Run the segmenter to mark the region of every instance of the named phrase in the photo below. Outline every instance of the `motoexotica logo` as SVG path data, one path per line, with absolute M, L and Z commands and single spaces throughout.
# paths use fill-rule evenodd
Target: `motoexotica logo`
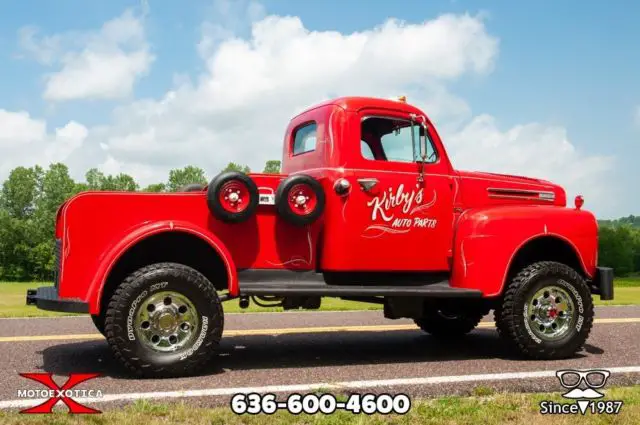
M 607 370 L 601 369 L 583 370 L 565 369 L 556 372 L 556 376 L 559 380 L 561 385 L 567 391 L 561 396 L 567 399 L 573 400 L 573 402 L 561 403 L 550 401 L 542 401 L 540 404 L 540 414 L 580 414 L 585 415 L 588 411 L 592 414 L 618 414 L 624 402 L 617 400 L 599 400 L 606 396 L 600 391 L 605 385 L 611 373 Z
M 101 413 L 101 411 L 82 404 L 73 398 L 101 398 L 103 393 L 99 390 L 87 389 L 73 389 L 78 385 L 89 380 L 96 378 L 100 374 L 90 373 L 83 373 L 71 374 L 63 385 L 59 386 L 53 379 L 52 373 L 22 373 L 19 375 L 42 384 L 47 388 L 35 389 L 24 389 L 18 390 L 18 398 L 47 399 L 42 403 L 30 408 L 22 410 L 20 413 L 29 414 L 45 414 L 52 413 L 53 407 L 60 402 L 64 403 L 68 408 L 70 414 L 92 414 Z

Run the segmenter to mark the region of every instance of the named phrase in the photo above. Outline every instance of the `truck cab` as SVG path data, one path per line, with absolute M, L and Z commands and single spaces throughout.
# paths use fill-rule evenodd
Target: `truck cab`
M 327 271 L 449 271 L 452 245 L 455 193 L 455 174 L 435 129 L 419 110 L 403 102 L 350 98 L 336 100 L 308 111 L 293 119 L 287 131 L 288 138 L 283 155 L 283 174 L 305 173 L 325 181 L 325 192 L 335 192 L 333 184 L 347 182 L 350 188 L 345 194 L 328 197 L 325 216 L 324 249 L 321 268 Z M 408 250 L 401 247 L 429 247 L 429 256 L 422 249 Z M 426 143 L 425 159 L 421 157 L 420 140 Z
M 498 332 L 528 357 L 555 359 L 573 355 L 585 342 L 593 322 L 592 295 L 613 299 L 612 269 L 597 267 L 597 223 L 592 213 L 582 210 L 582 197 L 576 198 L 574 207 L 568 207 L 565 191 L 558 185 L 540 179 L 454 169 L 435 126 L 423 112 L 402 99 L 394 100 L 348 96 L 320 103 L 293 117 L 285 131 L 281 175 L 229 172 L 218 174 L 208 185 L 177 193 L 84 192 L 66 201 L 60 208 L 56 223 L 56 286 L 28 291 L 27 302 L 46 309 L 89 313 L 125 367 L 142 376 L 181 375 L 193 372 L 210 360 L 224 327 L 222 303 L 237 299 L 243 307 L 251 302 L 290 309 L 319 307 L 324 296 L 382 304 L 385 318 L 412 317 L 419 328 L 435 337 L 460 337 L 474 329 L 483 316 L 493 309 Z

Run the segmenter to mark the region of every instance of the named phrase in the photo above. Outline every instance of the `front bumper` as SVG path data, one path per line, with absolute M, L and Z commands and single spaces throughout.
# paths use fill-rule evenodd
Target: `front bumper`
M 40 287 L 36 289 L 31 289 L 27 290 L 26 301 L 26 305 L 35 305 L 40 309 L 45 310 L 65 312 L 76 313 L 89 313 L 89 304 L 77 299 L 60 298 L 58 294 L 57 288 L 50 286 L 46 287 Z
M 596 272 L 591 282 L 591 291 L 595 294 L 599 294 L 601 300 L 613 300 L 614 298 L 613 277 L 614 279 L 613 269 L 608 267 L 597 267 Z

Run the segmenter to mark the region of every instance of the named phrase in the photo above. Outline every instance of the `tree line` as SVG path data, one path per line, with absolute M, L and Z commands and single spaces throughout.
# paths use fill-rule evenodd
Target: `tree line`
M 632 215 L 615 220 L 603 220 L 599 221 L 599 263 L 604 266 L 613 267 L 616 276 L 625 276 L 635 274 L 640 274 L 640 216 L 635 216 Z
M 204 170 L 198 167 L 190 166 L 170 171 L 166 182 L 161 182 L 142 187 L 129 174 L 106 175 L 94 167 L 85 173 L 85 181 L 77 182 L 70 176 L 68 167 L 61 163 L 50 164 L 47 170 L 39 166 L 14 168 L 2 185 L 0 193 L 0 281 L 52 280 L 55 259 L 53 252 L 54 246 L 55 218 L 58 207 L 67 199 L 80 192 L 88 190 L 117 191 L 174 192 L 189 184 L 196 183 L 206 185 L 209 181 Z M 278 173 L 280 169 L 280 160 L 269 160 L 261 172 L 268 173 Z M 241 171 L 247 173 L 251 171 L 248 166 L 230 162 L 222 171 Z
M 133 177 L 127 174 L 106 175 L 94 167 L 86 172 L 84 181 L 78 183 L 71 177 L 67 166 L 61 163 L 51 164 L 47 170 L 39 166 L 14 168 L 4 182 L 0 194 L 0 281 L 50 280 L 53 276 L 54 260 L 53 256 L 55 215 L 59 206 L 68 198 L 82 191 L 91 190 L 166 192 L 175 192 L 184 186 L 194 183 L 206 185 L 209 180 L 202 168 L 191 166 L 170 170 L 167 181 L 140 187 Z M 617 276 L 640 273 L 640 217 L 629 216 L 618 220 L 600 221 L 599 236 L 599 264 L 614 268 Z M 265 163 L 263 173 L 279 173 L 280 161 L 270 160 Z M 230 163 L 222 171 L 236 170 L 248 173 L 252 171 L 246 165 Z

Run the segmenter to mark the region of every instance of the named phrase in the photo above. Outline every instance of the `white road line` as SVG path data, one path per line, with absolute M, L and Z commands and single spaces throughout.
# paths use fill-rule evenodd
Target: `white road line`
M 547 370 L 543 371 L 518 372 L 487 374 L 392 379 L 384 380 L 372 380 L 318 383 L 287 385 L 279 385 L 256 387 L 216 388 L 193 390 L 158 392 L 147 392 L 106 394 L 101 398 L 78 398 L 74 400 L 82 404 L 92 404 L 106 402 L 133 400 L 182 398 L 222 396 L 228 396 L 240 393 L 269 393 L 298 392 L 329 389 L 337 390 L 343 389 L 367 388 L 401 386 L 428 385 L 482 381 L 498 381 L 555 377 L 556 370 Z M 0 401 L 0 409 L 10 409 L 31 407 L 47 401 L 47 399 L 18 399 L 14 400 Z M 626 367 L 608 367 L 598 368 L 609 370 L 612 374 L 633 373 L 640 373 L 640 366 L 630 366 Z

